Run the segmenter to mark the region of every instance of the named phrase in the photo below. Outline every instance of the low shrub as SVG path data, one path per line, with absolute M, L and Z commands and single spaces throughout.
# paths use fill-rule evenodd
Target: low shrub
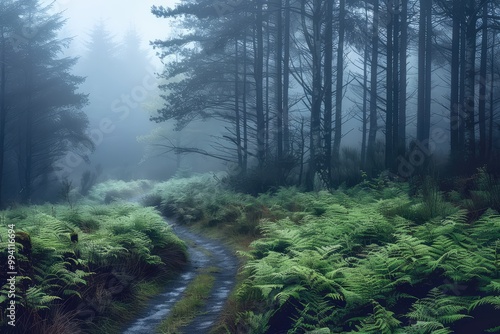
M 91 200 L 101 204 L 109 204 L 116 201 L 138 199 L 152 189 L 154 185 L 154 181 L 146 180 L 125 181 L 117 180 L 109 180 L 95 185 L 90 189 L 88 197 Z
M 342 192 L 299 194 L 287 198 L 267 196 L 265 203 L 278 203 L 288 207 L 299 198 L 303 206 L 303 214 L 295 219 L 264 220 L 259 224 L 263 237 L 253 242 L 244 271 L 247 278 L 240 284 L 238 293 L 240 305 L 251 305 L 236 321 L 235 328 L 254 328 L 253 333 L 313 333 L 429 333 L 439 329 L 442 333 L 461 332 L 496 332 L 500 327 L 499 319 L 484 321 L 482 314 L 496 313 L 500 304 L 497 287 L 499 264 L 496 255 L 499 251 L 500 217 L 492 210 L 484 212 L 480 219 L 468 224 L 468 212 L 445 201 L 440 192 L 422 194 L 416 198 L 409 198 L 405 193 L 392 197 L 379 198 L 380 192 L 367 189 L 368 195 L 359 190 L 350 190 L 362 195 L 361 206 L 357 197 L 351 197 Z M 429 208 L 429 198 L 433 198 L 439 202 Z M 265 322 L 255 327 L 255 318 Z
M 16 269 L 18 273 L 16 283 L 16 328 L 17 332 L 46 333 L 52 330 L 70 328 L 73 333 L 96 331 L 95 321 L 110 312 L 117 302 L 133 301 L 134 296 L 141 293 L 135 288 L 142 280 L 164 279 L 187 262 L 185 243 L 176 237 L 154 209 L 131 204 L 117 204 L 108 206 L 82 206 L 71 208 L 63 206 L 34 206 L 0 212 L 1 222 L 0 235 L 7 235 L 7 226 L 15 223 L 16 237 Z M 0 332 L 8 328 L 5 311 L 10 299 L 7 271 L 0 273 L 0 307 L 2 311 L 0 318 Z M 8 252 L 7 239 L 0 238 L 0 263 L 7 263 Z

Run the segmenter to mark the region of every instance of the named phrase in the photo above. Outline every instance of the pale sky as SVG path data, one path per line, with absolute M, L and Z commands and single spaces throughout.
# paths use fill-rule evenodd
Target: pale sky
M 148 45 L 150 40 L 160 39 L 164 39 L 169 36 L 170 28 L 169 20 L 161 18 L 157 18 L 149 11 L 153 5 L 168 7 L 173 7 L 179 0 L 54 0 L 54 10 L 59 11 L 64 11 L 63 16 L 68 20 L 64 29 L 64 36 L 74 36 L 75 47 L 88 40 L 88 34 L 96 22 L 102 19 L 112 34 L 116 36 L 118 42 L 122 35 L 130 26 L 134 26 L 144 38 L 144 48 L 151 49 Z M 46 0 L 47 3 L 52 1 Z

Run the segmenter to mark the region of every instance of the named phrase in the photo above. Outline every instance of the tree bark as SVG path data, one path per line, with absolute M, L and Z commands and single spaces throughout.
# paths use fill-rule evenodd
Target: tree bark
M 367 147 L 367 153 L 368 165 L 367 172 L 369 176 L 373 176 L 375 171 L 374 169 L 375 149 L 375 145 L 377 130 L 377 109 L 378 87 L 377 83 L 378 79 L 378 51 L 379 39 L 378 35 L 379 19 L 379 0 L 374 0 L 373 7 L 373 16 L 371 45 L 372 49 L 370 72 L 370 124 Z
M 475 164 L 475 111 L 475 74 L 476 46 L 476 27 L 477 15 L 470 15 L 467 23 L 465 35 L 465 78 L 464 97 L 465 137 L 465 159 L 467 168 L 473 168 Z M 466 11 L 471 14 L 475 8 L 475 0 L 468 0 L 468 6 L 466 6 Z
M 3 28 L 2 26 L 1 37 L 1 45 L 0 74 L 0 208 L 4 207 L 3 206 L 2 198 L 3 184 L 4 162 L 5 152 L 5 139 L 6 135 L 5 133 L 7 116 L 6 99 L 6 47 L 6 43 Z
M 310 156 L 308 168 L 306 175 L 305 185 L 307 190 L 310 191 L 314 189 L 314 181 L 316 174 L 320 169 L 321 137 L 321 116 L 322 94 L 322 80 L 321 69 L 322 65 L 321 48 L 321 27 L 322 21 L 321 0 L 314 0 L 312 18 L 312 36 L 308 36 L 310 48 L 312 52 L 312 65 L 313 69 L 312 84 L 312 99 L 311 114 L 310 137 L 310 149 L 309 147 Z M 305 33 L 308 34 L 305 22 L 305 3 L 302 3 L 303 27 Z
M 248 166 L 248 127 L 247 116 L 248 112 L 247 107 L 247 73 L 248 75 L 247 68 L 248 64 L 247 55 L 247 38 L 246 33 L 243 37 L 243 65 L 242 63 L 243 71 L 243 83 L 242 92 L 243 124 L 242 123 L 243 129 L 243 174 L 246 174 Z
M 400 9 L 399 0 L 394 0 L 393 18 L 393 52 L 392 57 L 393 75 L 392 90 L 393 108 L 392 112 L 393 116 L 392 139 L 392 149 L 391 160 L 388 168 L 394 171 L 396 168 L 396 155 L 399 150 L 399 130 L 400 126 L 399 121 L 399 107 L 400 99 L 399 101 L 400 76 L 399 68 L 400 62 L 399 53 L 400 49 L 399 40 L 400 27 L 399 18 L 399 13 Z
M 270 71 L 271 49 L 271 32 L 270 23 L 271 19 L 270 15 L 266 15 L 267 17 L 266 24 L 267 40 L 266 44 L 265 69 L 265 161 L 269 161 L 270 147 L 270 111 Z
M 243 169 L 243 162 L 241 136 L 241 121 L 240 108 L 239 93 L 240 95 L 239 88 L 239 49 L 238 44 L 239 42 L 237 38 L 235 38 L 235 76 L 234 80 L 235 100 L 235 119 L 236 141 L 237 149 L 238 167 L 241 172 Z
M 324 114 L 324 145 L 326 169 L 326 174 L 327 182 L 330 184 L 332 180 L 331 170 L 332 172 L 332 125 L 333 103 L 333 2 L 329 0 L 326 4 L 325 25 L 325 49 L 324 72 L 324 105 L 325 109 Z
M 461 30 L 460 37 L 460 58 L 459 62 L 460 66 L 459 83 L 459 102 L 458 117 L 459 121 L 458 126 L 458 146 L 461 151 L 460 159 L 463 164 L 465 161 L 465 157 L 463 151 L 465 148 L 465 99 L 466 63 L 466 51 L 465 44 L 466 38 L 465 29 L 465 17 L 462 17 L 461 25 L 460 30 Z M 464 9 L 463 4 L 461 9 Z
M 450 73 L 451 71 L 450 88 L 450 157 L 452 165 L 458 164 L 460 155 L 459 152 L 459 128 L 461 120 L 459 114 L 460 109 L 459 92 L 460 55 L 461 15 L 461 9 L 459 3 L 454 1 L 452 11 L 452 26 L 451 64 Z
M 333 154 L 337 162 L 338 161 L 342 135 L 342 111 L 343 89 L 344 60 L 345 26 L 346 15 L 345 0 L 339 0 L 339 23 L 337 57 L 336 87 L 335 106 L 335 130 L 334 137 Z
M 392 5 L 392 0 L 387 3 L 387 16 L 388 14 L 386 30 L 387 36 L 386 46 L 387 44 L 386 53 L 386 94 L 385 141 L 385 168 L 390 170 L 393 163 L 393 92 L 393 81 L 394 77 L 393 72 L 393 55 L 394 51 L 393 42 L 393 25 L 394 17 Z
M 480 66 L 479 89 L 478 119 L 479 125 L 479 162 L 484 163 L 486 159 L 486 98 L 487 100 L 486 91 L 487 64 L 488 42 L 488 32 L 487 25 L 488 19 L 487 20 L 488 13 L 486 2 L 483 6 L 482 29 L 481 47 Z
M 432 28 L 429 24 L 431 17 L 431 3 L 427 0 L 420 0 L 419 36 L 418 67 L 418 94 L 417 117 L 417 140 L 424 146 L 428 146 L 429 142 L 430 126 L 430 104 L 431 98 L 430 93 L 431 89 L 431 49 L 430 47 Z
M 284 43 L 283 41 L 284 49 L 283 72 L 283 142 L 284 152 L 287 153 L 290 151 L 291 147 L 290 141 L 289 120 L 289 93 L 290 71 L 290 25 L 291 15 L 290 0 L 285 0 L 285 13 L 284 36 Z
M 257 158 L 259 167 L 263 167 L 265 160 L 266 146 L 265 148 L 266 128 L 264 110 L 263 87 L 263 68 L 264 64 L 263 47 L 263 9 L 262 0 L 257 0 L 255 29 L 256 31 L 254 43 L 254 75 L 256 94 L 256 120 Z
M 401 28 L 400 47 L 399 54 L 400 70 L 399 93 L 399 104 L 398 131 L 398 145 L 397 150 L 399 156 L 404 156 L 406 149 L 406 119 L 407 87 L 407 60 L 408 38 L 408 0 L 401 0 L 401 15 L 400 13 L 401 22 L 400 26 Z
M 495 86 L 495 49 L 493 46 L 491 49 L 491 70 L 490 89 L 490 93 L 489 116 L 488 129 L 489 133 L 488 138 L 487 154 L 487 158 L 488 162 L 492 159 L 493 141 L 494 118 L 495 102 L 494 94 Z M 492 46 L 496 45 L 496 35 L 494 32 L 492 35 Z
M 283 97 L 283 78 L 282 73 L 283 65 L 282 67 L 283 59 L 283 28 L 282 5 L 282 0 L 275 0 L 276 22 L 276 77 L 275 81 L 276 93 L 277 122 L 276 121 L 277 133 L 277 159 L 279 163 L 283 156 L 283 108 L 284 104 Z
M 364 48 L 363 73 L 363 88 L 362 117 L 362 133 L 361 156 L 361 166 L 362 170 L 366 170 L 366 145 L 368 124 L 368 106 L 367 102 L 368 96 L 368 74 L 369 52 L 369 43 L 366 43 Z M 365 23 L 366 31 L 368 31 L 368 9 L 365 3 Z

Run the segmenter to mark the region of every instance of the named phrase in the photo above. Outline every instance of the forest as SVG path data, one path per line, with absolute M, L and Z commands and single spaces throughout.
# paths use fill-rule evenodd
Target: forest
M 114 18 L 136 11 L 136 5 L 112 1 L 112 17 L 99 16 L 99 10 L 74 12 L 79 4 L 73 1 L 3 0 L 0 4 L 0 307 L 0 333 L 165 333 L 250 334 L 405 333 L 409 334 L 500 333 L 500 59 L 500 1 L 487 0 L 154 0 L 143 9 L 150 19 L 129 24 L 127 29 L 110 28 Z M 145 39 L 143 24 L 157 19 L 164 28 Z M 76 33 L 67 27 L 80 16 L 94 26 Z

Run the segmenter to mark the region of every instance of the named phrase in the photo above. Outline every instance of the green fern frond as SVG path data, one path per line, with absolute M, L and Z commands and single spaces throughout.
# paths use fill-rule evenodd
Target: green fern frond
M 469 311 L 471 311 L 476 308 L 483 305 L 490 305 L 494 307 L 496 309 L 500 309 L 500 296 L 487 296 L 479 299 L 471 303 L 468 307 Z
M 56 300 L 61 300 L 61 297 L 46 294 L 41 287 L 35 287 L 31 287 L 26 290 L 25 296 L 21 302 L 24 306 L 28 308 L 36 311 L 50 308 L 48 304 L 49 304 Z
M 372 300 L 373 309 L 373 313 L 363 320 L 360 325 L 356 326 L 357 330 L 354 332 L 359 333 L 374 333 L 391 334 L 395 332 L 401 325 L 401 321 L 400 321 L 394 317 L 394 313 L 386 309 L 376 301 Z
M 407 333 L 424 334 L 449 334 L 454 332 L 442 324 L 442 323 L 434 321 L 417 321 L 417 322 L 406 328 L 405 329 Z
M 485 330 L 486 332 L 491 333 L 499 333 L 500 331 L 500 326 L 496 326 L 496 327 Z
M 456 297 L 446 295 L 438 289 L 434 288 L 429 292 L 427 297 L 419 300 L 413 304 L 411 309 L 406 316 L 411 319 L 429 324 L 441 324 L 443 329 L 447 325 L 465 318 L 470 318 L 470 316 L 464 313 L 467 311 L 466 302 Z

